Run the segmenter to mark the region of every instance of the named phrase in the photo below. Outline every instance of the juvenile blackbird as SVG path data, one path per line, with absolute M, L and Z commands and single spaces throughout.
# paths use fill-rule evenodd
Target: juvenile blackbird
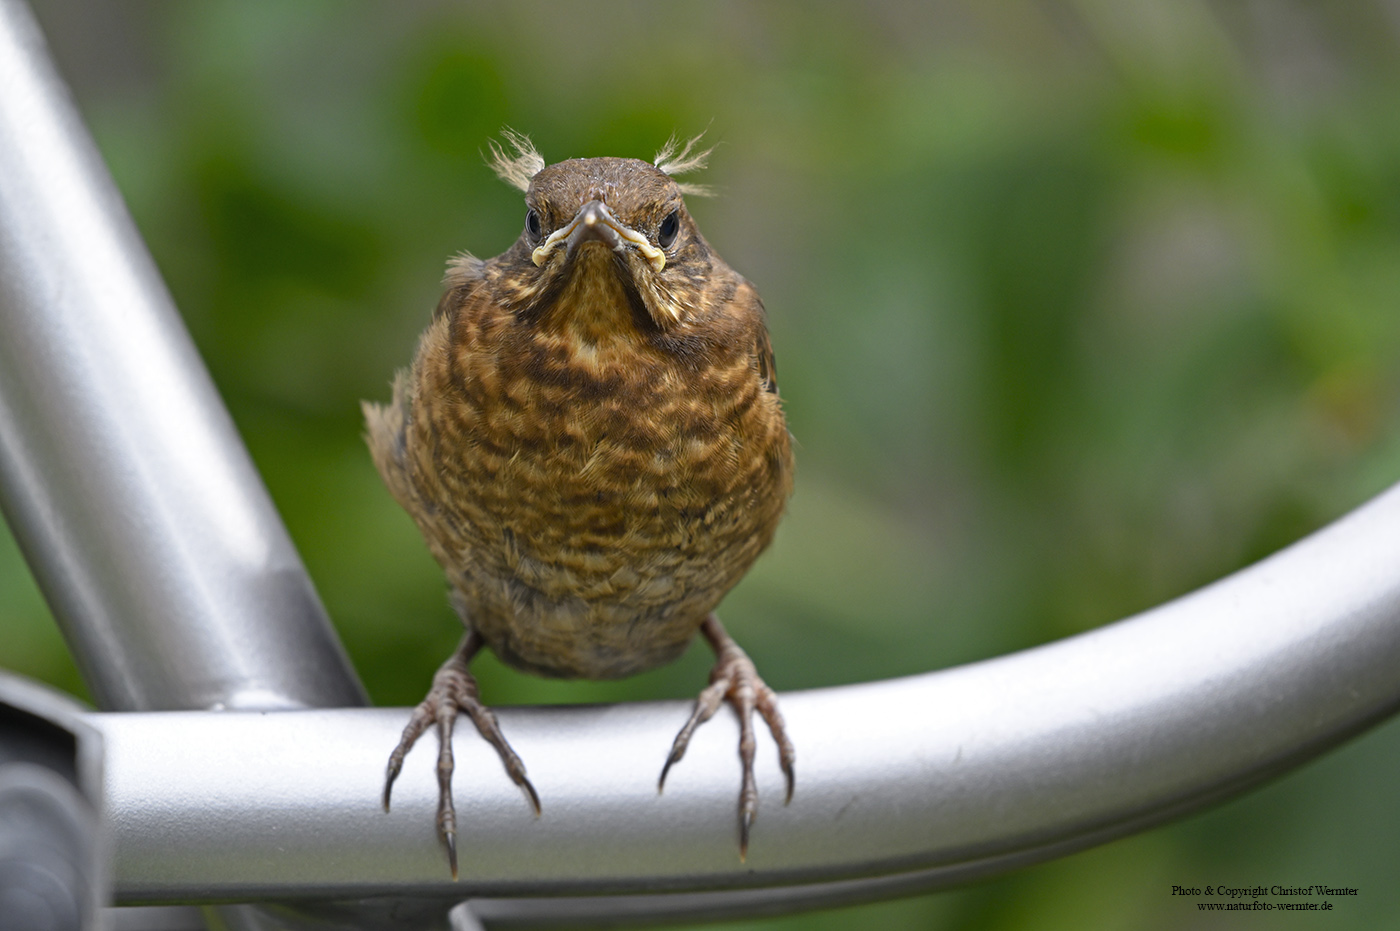
M 451 735 L 458 711 L 466 711 L 539 815 L 539 798 L 490 710 L 482 705 L 468 663 L 484 645 L 515 668 L 546 676 L 610 679 L 638 673 L 678 658 L 699 629 L 717 653 L 716 663 L 661 772 L 659 790 L 696 729 L 728 701 L 741 720 L 740 856 L 744 858 L 757 805 L 752 717 L 758 710 L 777 742 L 790 801 L 795 757 L 773 694 L 712 611 L 770 542 L 792 487 L 793 462 L 761 300 L 753 288 L 709 247 L 688 212 L 682 195 L 704 191 L 671 178 L 703 166 L 707 153 L 671 140 L 652 163 L 628 158 L 571 159 L 547 167 L 526 137 L 507 132 L 511 151 L 492 145 L 492 166 L 501 178 L 526 192 L 524 232 L 510 249 L 487 262 L 465 254 L 450 261 L 443 295 L 409 369 L 396 375 L 389 405 L 364 404 L 368 440 L 376 466 L 396 499 L 412 516 L 444 570 L 466 634 L 415 711 L 389 761 L 383 799 L 385 810 L 406 752 L 434 724 L 440 739 L 438 830 L 456 878 Z

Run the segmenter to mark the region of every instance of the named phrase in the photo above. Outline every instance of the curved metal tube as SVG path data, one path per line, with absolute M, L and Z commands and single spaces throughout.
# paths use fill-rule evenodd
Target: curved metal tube
M 451 883 L 432 827 L 436 797 L 431 740 L 410 755 L 389 816 L 377 809 L 383 758 L 406 718 L 406 709 L 206 714 L 91 715 L 109 746 L 107 806 L 114 820 L 116 893 L 125 901 L 392 895 L 478 897 L 676 892 L 681 896 L 475 902 L 479 916 L 500 921 L 593 917 L 733 914 L 910 892 L 1017 867 L 1122 835 L 1200 807 L 1304 761 L 1397 709 L 1400 701 L 1400 495 L 1400 485 L 1313 536 L 1216 584 L 1123 622 L 1038 648 L 934 674 L 785 695 L 783 708 L 799 752 L 797 794 L 786 809 L 772 743 L 759 738 L 760 810 L 747 865 L 735 852 L 736 723 L 726 714 L 703 728 L 661 797 L 655 788 L 659 765 L 688 707 L 679 701 L 606 707 L 506 709 L 499 715 L 544 801 L 544 816 L 536 821 L 490 749 L 468 728 L 456 740 L 463 882 Z

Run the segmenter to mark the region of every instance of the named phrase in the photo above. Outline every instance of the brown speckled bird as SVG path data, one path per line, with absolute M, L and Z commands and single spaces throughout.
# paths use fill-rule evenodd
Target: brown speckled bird
M 710 249 L 688 212 L 682 195 L 704 190 L 671 177 L 703 166 L 706 153 L 670 142 L 652 163 L 626 158 L 574 159 L 547 166 L 524 136 L 507 132 L 513 153 L 493 146 L 493 167 L 502 178 L 525 191 L 526 227 L 510 250 L 486 262 L 464 254 L 449 263 L 446 289 L 409 370 L 397 376 L 390 405 L 364 405 L 373 461 L 396 499 L 411 514 L 446 573 L 466 634 L 414 713 L 388 763 L 384 807 L 407 750 L 434 723 L 440 738 L 438 830 L 456 877 L 451 734 L 459 710 L 468 713 L 539 815 L 538 796 L 479 693 L 467 664 L 484 645 L 515 668 L 547 676 L 607 679 L 632 675 L 676 659 L 700 630 L 718 654 L 716 664 L 662 770 L 659 788 L 696 729 L 727 700 L 741 719 L 740 856 L 745 856 L 757 805 L 752 714 L 759 712 L 776 740 L 791 799 L 794 755 L 774 695 L 712 611 L 771 541 L 792 486 L 793 461 L 761 302 L 753 287 Z

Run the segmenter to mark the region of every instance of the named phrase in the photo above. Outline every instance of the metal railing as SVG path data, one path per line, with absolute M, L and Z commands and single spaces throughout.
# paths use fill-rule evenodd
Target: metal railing
M 1200 591 L 1114 625 L 1035 649 L 938 673 L 783 696 L 783 710 L 802 759 L 792 806 L 764 803 L 746 865 L 733 849 L 737 725 L 725 714 L 697 734 L 692 752 L 657 797 L 656 766 L 689 708 L 679 701 L 607 707 L 504 709 L 499 714 L 546 804 L 537 821 L 474 731 L 459 728 L 457 751 L 462 882 L 450 882 L 432 826 L 437 791 L 430 765 L 407 766 L 388 817 L 377 806 L 385 756 L 407 717 L 404 709 L 371 709 L 289 540 L 23 4 L 0 0 L 0 504 L 101 707 L 85 720 L 103 733 L 114 895 L 117 903 L 287 902 L 295 909 L 225 908 L 222 918 L 235 928 L 395 926 L 446 921 L 447 908 L 465 897 L 487 925 L 754 915 L 893 896 L 991 875 L 1125 835 L 1210 804 L 1310 758 L 1400 708 L 1400 485 L 1295 546 Z M 761 798 L 782 797 L 774 753 L 759 752 Z

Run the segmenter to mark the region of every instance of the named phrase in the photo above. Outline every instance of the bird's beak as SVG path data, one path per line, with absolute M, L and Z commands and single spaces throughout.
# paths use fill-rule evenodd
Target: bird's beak
M 559 243 L 564 243 L 570 256 L 582 243 L 598 240 L 617 252 L 632 244 L 646 259 L 656 273 L 665 267 L 665 253 L 651 243 L 644 235 L 621 223 L 601 200 L 592 200 L 582 206 L 571 222 L 552 233 L 542 244 L 533 250 L 531 257 L 536 266 L 542 266 L 549 254 Z

